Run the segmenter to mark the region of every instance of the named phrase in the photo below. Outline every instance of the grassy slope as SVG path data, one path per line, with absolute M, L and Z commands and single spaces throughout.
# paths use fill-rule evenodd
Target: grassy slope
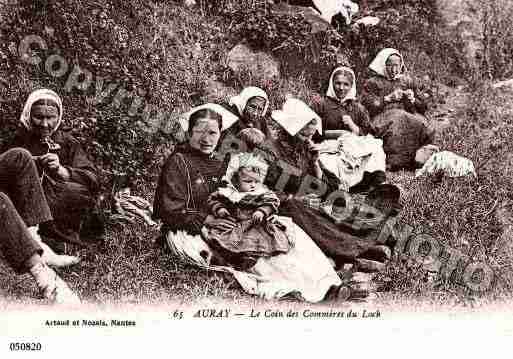
M 435 183 L 429 180 L 412 180 L 412 173 L 391 174 L 391 180 L 405 187 L 403 219 L 417 228 L 428 229 L 440 241 L 462 251 L 472 257 L 492 263 L 500 277 L 496 291 L 486 294 L 489 299 L 510 292 L 511 254 L 502 239 L 502 226 L 493 208 L 495 201 L 507 204 L 511 197 L 511 175 L 504 175 L 502 165 L 512 146 L 507 140 L 511 131 L 510 110 L 506 104 L 507 95 L 498 96 L 494 93 L 452 91 L 445 107 L 453 109 L 451 126 L 436 140 L 446 149 L 452 150 L 473 160 L 479 170 L 479 180 L 457 179 Z M 216 58 L 226 45 L 216 37 L 217 24 L 210 19 L 168 3 L 151 9 L 142 6 L 139 10 L 146 20 L 137 22 L 137 26 L 128 22 L 108 23 L 115 30 L 106 34 L 123 34 L 123 28 L 133 28 L 133 41 L 140 40 L 135 47 L 139 56 L 161 56 L 154 68 L 146 59 L 140 63 L 127 61 L 118 39 L 107 38 L 105 45 L 88 41 L 91 46 L 91 56 L 83 58 L 96 74 L 136 84 L 145 90 L 149 101 L 171 112 L 183 109 L 197 102 L 223 99 L 225 92 L 213 96 L 205 92 L 209 80 L 219 70 Z M 184 302 L 213 297 L 241 301 L 255 300 L 244 295 L 230 278 L 182 265 L 169 256 L 154 249 L 152 240 L 158 234 L 139 223 L 123 225 L 110 223 L 106 246 L 95 251 L 82 251 L 83 262 L 79 266 L 62 272 L 67 281 L 88 301 L 141 303 L 173 300 Z M 423 280 L 424 272 L 414 270 L 402 262 L 393 262 L 387 274 L 392 281 L 391 292 L 385 296 L 390 300 L 421 297 L 445 303 L 452 296 L 458 302 L 471 297 L 462 287 L 441 283 L 438 287 Z M 14 123 L 25 96 L 32 88 L 44 85 L 59 89 L 63 85 L 18 62 L 9 69 L 2 68 L 2 75 L 10 85 L 2 88 L 3 103 L 7 109 L 9 124 Z M 83 93 L 64 94 L 70 119 L 80 117 L 89 126 L 91 117 L 118 123 L 120 111 L 104 106 L 88 106 Z M 0 272 L 8 299 L 25 297 L 35 293 L 35 289 L 25 277 L 15 277 L 9 269 L 1 267 Z M 267 85 L 277 105 L 288 92 L 308 99 L 313 93 L 301 79 L 292 78 Z M 69 44 L 69 38 L 52 39 L 44 29 L 50 19 L 43 17 L 33 24 L 35 33 L 45 34 L 51 46 Z M 163 154 L 150 157 L 152 165 L 142 178 L 154 178 Z M 128 163 L 105 163 L 101 153 L 92 148 L 103 167 L 116 170 L 125 168 Z M 149 199 L 154 195 L 152 186 L 136 179 L 140 194 Z M 87 2 L 91 12 L 113 14 L 116 9 L 114 5 L 97 8 L 94 2 Z M 426 69 L 424 56 L 409 56 L 413 69 Z M 264 85 L 263 80 L 252 76 L 240 80 L 238 84 L 253 83 Z M 95 68 L 90 60 L 93 57 L 102 65 Z M 193 55 L 198 43 L 202 56 Z M 151 155 L 155 147 L 144 141 Z M 87 134 L 93 138 L 96 134 L 93 127 Z M 66 54 L 74 58 L 72 51 L 65 47 Z M 169 47 L 171 39 L 182 40 Z M 507 125 L 495 129 L 501 122 Z M 114 157 L 120 155 L 116 152 L 109 154 Z M 490 136 L 483 139 L 483 131 Z

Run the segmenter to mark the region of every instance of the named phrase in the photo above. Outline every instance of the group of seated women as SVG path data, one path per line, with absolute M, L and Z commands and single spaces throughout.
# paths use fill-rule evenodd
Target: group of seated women
M 335 269 L 346 263 L 359 264 L 387 259 L 391 249 L 367 233 L 333 220 L 334 207 L 344 207 L 345 198 L 340 192 L 364 192 L 375 195 L 386 179 L 384 170 L 413 167 L 416 150 L 432 140 L 421 116 L 426 109 L 419 89 L 405 73 L 401 55 L 396 50 L 384 49 L 370 65 L 377 75 L 366 82 L 363 105 L 356 99 L 355 73 L 346 67 L 337 68 L 331 76 L 326 97 L 310 106 L 298 99 L 288 98 L 280 110 L 272 111 L 268 117 L 269 98 L 261 88 L 247 87 L 225 107 L 215 104 L 206 104 L 193 109 L 187 115 L 186 128 L 189 140 L 167 159 L 161 173 L 154 202 L 154 216 L 164 223 L 162 229 L 166 244 L 181 259 L 202 267 L 232 273 L 246 292 L 268 298 L 278 298 L 294 294 L 307 301 L 318 301 L 332 297 L 346 298 L 352 292 L 342 285 Z M 329 148 L 333 137 L 344 150 L 342 160 L 361 167 L 359 181 L 354 181 L 354 173 L 335 173 L 323 147 Z M 328 213 L 308 204 L 312 194 L 322 203 L 332 203 L 332 212 Z M 362 154 L 363 160 L 358 161 L 358 153 Z
M 432 140 L 421 117 L 426 109 L 417 85 L 406 75 L 402 57 L 395 49 L 381 50 L 370 67 L 377 74 L 366 82 L 363 95 L 363 104 L 357 101 L 355 73 L 347 67 L 339 67 L 332 73 L 326 97 L 310 106 L 298 99 L 289 98 L 280 110 L 269 112 L 269 97 L 261 88 L 248 87 L 226 105 L 206 104 L 192 109 L 183 123 L 188 136 L 187 142 L 178 146 L 166 160 L 159 177 L 154 202 L 154 218 L 162 221 L 163 243 L 180 259 L 201 267 L 231 273 L 246 292 L 266 298 L 293 296 L 312 302 L 328 299 L 347 299 L 353 295 L 351 288 L 343 285 L 335 269 L 346 263 L 358 265 L 371 261 L 385 261 L 390 255 L 390 243 L 379 242 L 372 230 L 333 220 L 337 210 L 347 211 L 350 192 L 363 192 L 374 198 L 385 181 L 385 170 L 413 166 L 416 150 Z M 53 253 L 59 242 L 81 243 L 79 233 L 84 211 L 93 206 L 98 184 L 94 167 L 78 142 L 61 126 L 63 114 L 62 100 L 51 90 L 37 90 L 29 96 L 21 116 L 22 129 L 16 139 L 16 148 L 0 155 L 0 192 L 1 196 L 0 249 L 12 268 L 21 273 L 31 273 L 44 296 L 59 303 L 75 303 L 80 300 L 49 266 L 63 266 L 77 263 L 77 258 Z M 331 204 L 330 210 L 322 211 L 320 206 L 312 206 L 311 201 Z

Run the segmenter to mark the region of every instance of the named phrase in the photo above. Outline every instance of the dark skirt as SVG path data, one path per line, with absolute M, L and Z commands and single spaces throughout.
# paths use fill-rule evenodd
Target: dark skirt
M 373 120 L 373 125 L 376 131 L 377 137 L 383 138 L 383 148 L 386 155 L 387 169 L 392 170 L 407 169 L 411 169 L 415 168 L 415 159 L 416 151 L 422 147 L 432 142 L 434 138 L 434 131 L 428 128 L 426 124 L 428 120 L 422 115 L 417 113 L 413 114 L 400 109 L 392 109 L 384 112 L 376 116 Z
M 375 256 L 376 251 L 376 247 L 383 244 L 377 242 L 380 231 L 384 224 L 386 216 L 384 214 L 378 222 L 367 225 L 352 227 L 350 221 L 346 223 L 336 223 L 321 211 L 307 206 L 301 201 L 294 198 L 283 203 L 279 210 L 281 215 L 291 217 L 296 224 L 304 230 L 324 253 L 335 261 L 337 265 L 341 265 L 345 263 L 354 263 L 359 259 L 367 259 L 381 261 L 384 259 Z
M 212 228 L 208 228 L 207 243 L 213 247 L 226 261 L 237 268 L 242 269 L 247 266 L 251 267 L 258 258 L 263 257 L 268 257 L 286 253 L 290 250 L 291 244 L 285 232 L 285 227 L 282 228 L 279 223 L 264 222 L 253 226 L 251 220 L 240 220 L 235 228 L 229 231 L 222 231 Z
M 86 215 L 92 211 L 96 203 L 95 198 L 86 186 L 78 183 L 58 181 L 46 176 L 45 176 L 42 183 L 43 187 L 54 221 L 56 228 L 65 235 L 60 238 L 53 238 L 59 241 L 64 241 L 77 244 L 83 244 L 80 240 L 79 235 L 82 221 Z

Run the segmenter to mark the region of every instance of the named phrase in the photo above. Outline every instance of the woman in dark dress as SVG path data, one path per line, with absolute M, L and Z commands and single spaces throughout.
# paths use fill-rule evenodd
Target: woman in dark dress
M 385 155 L 381 142 L 373 137 L 374 131 L 370 123 L 370 118 L 366 108 L 357 100 L 356 77 L 352 69 L 342 66 L 335 69 L 330 76 L 327 94 L 319 102 L 314 104 L 313 109 L 322 119 L 324 139 L 333 139 L 342 136 L 337 143 L 330 141 L 329 150 L 324 150 L 320 160 L 348 187 L 352 187 L 350 192 L 358 192 L 365 191 L 385 181 Z M 358 147 L 365 150 L 365 155 L 355 156 L 354 143 L 358 143 Z M 354 136 L 349 135 L 343 131 L 351 132 Z M 366 136 L 370 136 L 357 138 L 356 136 Z M 345 146 L 338 148 L 340 144 Z M 355 163 L 351 164 L 353 158 Z
M 265 133 L 266 132 L 264 120 L 268 110 L 269 104 L 268 96 L 265 91 L 257 87 L 246 87 L 238 95 L 231 98 L 229 102 L 229 109 L 240 119 L 234 124 L 223 134 L 223 138 L 229 135 L 237 136 L 241 130 L 248 128 L 256 128 Z
M 387 169 L 396 170 L 403 168 L 412 169 L 415 165 L 415 155 L 417 150 L 433 141 L 434 134 L 426 125 L 427 120 L 424 116 L 427 109 L 426 98 L 418 82 L 414 80 L 407 74 L 402 55 L 395 49 L 387 48 L 380 51 L 369 67 L 375 74 L 365 82 L 362 96 L 363 102 L 372 117 L 372 124 L 376 136 L 383 139 L 383 145 L 387 158 Z
M 281 213 L 292 218 L 294 222 L 306 232 L 328 257 L 333 258 L 338 265 L 345 263 L 357 263 L 362 259 L 381 260 L 387 256 L 381 255 L 389 251 L 375 241 L 376 233 L 366 228 L 355 229 L 342 227 L 326 216 L 317 208 L 305 205 L 313 197 L 317 197 L 317 202 L 332 199 L 335 193 L 343 201 L 349 196 L 338 190 L 340 183 L 337 177 L 323 167 L 319 159 L 319 153 L 316 146 L 312 143 L 311 138 L 316 131 L 321 131 L 320 117 L 301 101 L 294 99 L 289 99 L 284 105 L 282 111 L 273 111 L 270 128 L 282 127 L 273 138 L 269 138 L 264 147 L 267 158 L 271 159 L 266 183 L 268 187 L 276 191 L 280 191 L 282 203 L 280 209 Z
M 292 293 L 299 293 L 304 300 L 316 302 L 324 299 L 333 292 L 337 293 L 341 282 L 327 258 L 303 231 L 289 220 L 284 219 L 290 232 L 294 237 L 294 246 L 289 252 L 268 258 L 259 258 L 253 267 L 240 271 L 228 266 L 221 266 L 222 262 L 203 239 L 204 230 L 203 225 L 221 230 L 229 230 L 234 228 L 235 224 L 230 218 L 216 218 L 209 214 L 208 198 L 219 186 L 221 178 L 225 173 L 224 156 L 216 156 L 215 151 L 224 127 L 222 115 L 211 109 L 203 108 L 190 113 L 187 131 L 189 136 L 189 141 L 183 148 L 179 149 L 167 159 L 160 175 L 154 203 L 154 217 L 162 220 L 164 224 L 162 230 L 171 251 L 181 259 L 206 268 L 232 273 L 246 292 L 266 298 L 279 298 Z
M 55 240 L 62 242 L 81 244 L 79 233 L 83 216 L 88 211 L 95 205 L 99 185 L 95 167 L 89 159 L 78 140 L 62 128 L 63 108 L 61 98 L 54 92 L 47 89 L 41 89 L 31 93 L 25 104 L 20 120 L 22 126 L 18 133 L 13 146 L 27 149 L 33 156 L 38 166 L 42 181 L 42 185 L 51 210 L 55 225 L 54 232 L 61 234 Z M 45 241 L 49 239 L 47 235 L 48 229 L 44 225 L 40 227 L 40 233 Z M 62 251 L 62 246 L 58 243 L 50 242 L 54 249 Z
M 338 67 L 331 74 L 329 81 L 328 89 L 325 96 L 317 103 L 313 105 L 313 110 L 322 118 L 324 135 L 330 131 L 343 130 L 350 131 L 357 135 L 364 135 L 373 133 L 370 123 L 370 118 L 368 113 L 364 106 L 358 101 L 356 87 L 356 77 L 352 69 L 345 67 Z

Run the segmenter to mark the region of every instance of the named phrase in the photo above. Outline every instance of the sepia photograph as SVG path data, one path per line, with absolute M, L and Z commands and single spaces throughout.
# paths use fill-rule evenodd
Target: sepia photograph
M 286 356 L 355 355 L 366 358 L 386 353 L 431 358 L 442 353 L 465 357 L 504 356 L 499 349 L 512 338 L 513 251 L 513 1 L 503 0 L 235 0 L 0 0 L 0 355 L 9 358 L 29 353 L 54 359 L 71 355 L 212 355 L 222 343 L 244 356 L 261 357 L 260 350 Z

